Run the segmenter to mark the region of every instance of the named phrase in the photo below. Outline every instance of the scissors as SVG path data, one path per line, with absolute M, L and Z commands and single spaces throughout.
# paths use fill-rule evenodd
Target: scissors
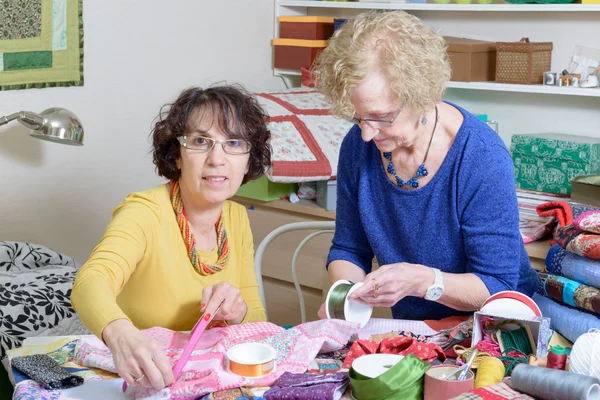
M 176 382 L 181 372 L 198 342 L 201 336 L 212 321 L 220 309 L 223 303 L 223 301 L 216 306 L 212 306 L 206 309 L 204 313 L 195 325 L 190 333 L 190 338 L 175 365 L 173 368 L 174 381 Z M 124 382 L 122 388 L 123 392 L 125 392 L 127 388 L 127 382 Z

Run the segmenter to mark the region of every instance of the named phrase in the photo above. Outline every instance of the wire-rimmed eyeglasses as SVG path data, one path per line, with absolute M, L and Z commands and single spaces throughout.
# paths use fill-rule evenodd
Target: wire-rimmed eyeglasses
M 250 143 L 244 139 L 236 139 L 218 140 L 207 137 L 195 135 L 178 136 L 178 140 L 182 146 L 188 149 L 203 152 L 211 152 L 217 142 L 221 144 L 225 153 L 233 155 L 238 155 L 250 153 Z
M 381 129 L 386 128 L 392 125 L 395 121 L 401 112 L 403 107 L 400 107 L 394 114 L 391 119 L 376 119 L 364 118 L 350 117 L 348 120 L 353 123 L 359 125 L 364 122 L 368 124 L 370 127 L 375 128 Z

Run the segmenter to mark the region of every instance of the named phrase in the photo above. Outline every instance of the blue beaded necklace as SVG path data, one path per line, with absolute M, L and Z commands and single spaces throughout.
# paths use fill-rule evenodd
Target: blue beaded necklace
M 383 152 L 383 155 L 389 162 L 387 166 L 387 172 L 395 177 L 396 183 L 399 187 L 407 186 L 415 188 L 419 188 L 418 178 L 428 175 L 428 171 L 425 167 L 425 163 L 427 159 L 428 154 L 437 125 L 438 119 L 438 110 L 436 105 L 435 110 L 435 121 L 428 146 L 424 157 L 423 161 L 416 172 L 417 175 L 405 182 L 397 176 L 395 169 L 392 162 L 392 156 L 391 152 Z M 425 124 L 426 122 L 426 118 L 423 118 L 422 123 Z

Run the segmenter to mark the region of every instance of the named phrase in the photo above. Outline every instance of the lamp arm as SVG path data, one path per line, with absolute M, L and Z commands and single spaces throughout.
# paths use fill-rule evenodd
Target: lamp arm
M 0 126 L 3 125 L 7 124 L 9 122 L 18 118 L 20 114 L 19 112 L 15 113 L 14 113 L 7 116 L 0 117 Z

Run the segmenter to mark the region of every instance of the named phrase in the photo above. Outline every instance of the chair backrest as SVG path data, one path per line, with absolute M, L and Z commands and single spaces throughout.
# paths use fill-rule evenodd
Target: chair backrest
M 305 244 L 318 235 L 325 233 L 333 233 L 335 229 L 335 221 L 308 221 L 306 222 L 297 222 L 284 225 L 270 232 L 262 241 L 256 250 L 255 255 L 255 263 L 256 275 L 259 287 L 260 296 L 266 313 L 266 304 L 262 276 L 262 261 L 264 253 L 269 244 L 279 236 L 292 231 L 308 230 L 315 231 L 311 233 L 304 239 L 300 243 L 295 250 L 292 261 L 292 278 L 300 301 L 301 319 L 303 323 L 306 322 L 306 313 L 304 299 L 300 285 L 296 273 L 296 264 L 298 256 Z

